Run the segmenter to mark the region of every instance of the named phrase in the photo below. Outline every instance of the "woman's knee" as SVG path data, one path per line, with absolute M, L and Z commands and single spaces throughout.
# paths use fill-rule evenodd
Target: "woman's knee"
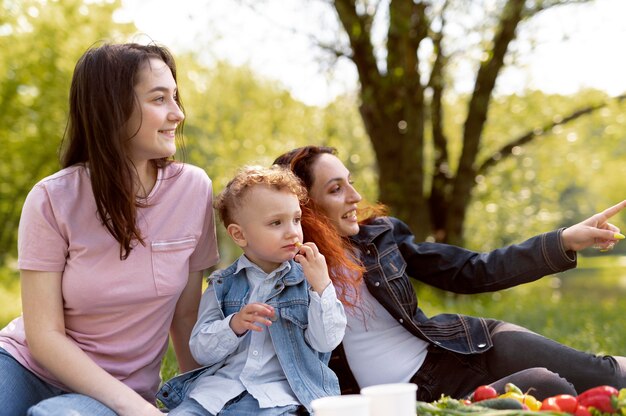
M 542 367 L 536 367 L 520 371 L 494 383 L 494 387 L 499 391 L 503 390 L 506 383 L 512 383 L 518 387 L 524 392 L 532 395 L 539 400 L 559 394 L 567 394 L 576 395 L 577 393 L 573 385 L 567 380 L 554 372 Z
M 65 394 L 44 400 L 30 408 L 27 413 L 27 416 L 66 416 L 70 415 L 75 416 L 116 416 L 115 412 L 100 402 L 88 396 L 72 393 Z
M 35 374 L 28 370 L 19 363 L 7 352 L 0 347 L 0 400 L 3 404 L 0 413 L 11 415 L 21 415 L 25 414 L 28 408 L 41 401 L 61 393 L 61 391 L 38 378 Z

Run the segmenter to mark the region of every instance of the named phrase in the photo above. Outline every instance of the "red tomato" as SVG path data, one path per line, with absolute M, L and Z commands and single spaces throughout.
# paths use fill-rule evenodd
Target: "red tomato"
M 574 412 L 574 416 L 591 416 L 591 414 L 587 408 L 581 405 L 578 405 L 576 411 Z
M 576 397 L 566 394 L 560 394 L 555 396 L 549 397 L 543 400 L 542 403 L 541 410 L 550 410 L 555 411 L 566 412 L 571 414 L 575 413 L 578 407 L 578 402 Z
M 477 387 L 474 392 L 472 398 L 473 402 L 476 402 L 484 400 L 496 398 L 498 395 L 497 391 L 492 387 L 488 385 L 482 385 Z
M 565 394 L 560 394 L 555 396 L 554 397 L 555 401 L 558 406 L 561 410 L 561 411 L 573 414 L 575 413 L 578 407 L 578 403 L 577 398 L 571 395 Z
M 557 411 L 557 412 L 561 411 L 561 409 L 558 405 L 556 401 L 555 397 L 548 397 L 542 401 L 542 404 L 540 410 L 545 411 Z

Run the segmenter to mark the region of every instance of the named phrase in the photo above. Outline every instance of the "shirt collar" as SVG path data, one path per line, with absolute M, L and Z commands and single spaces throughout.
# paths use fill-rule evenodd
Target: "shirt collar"
M 263 271 L 260 267 L 251 261 L 243 253 L 239 258 L 237 262 L 235 273 L 237 273 L 244 269 L 251 268 L 256 270 L 264 275 L 269 275 L 273 273 L 276 277 L 280 277 L 287 273 L 291 270 L 291 265 L 289 261 L 285 261 L 272 272 L 268 274 Z

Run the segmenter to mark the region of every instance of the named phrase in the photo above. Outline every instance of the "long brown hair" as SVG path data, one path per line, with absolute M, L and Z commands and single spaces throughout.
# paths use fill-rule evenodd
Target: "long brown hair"
M 61 149 L 61 164 L 63 168 L 82 163 L 87 164 L 100 221 L 120 244 L 120 259 L 126 259 L 137 242 L 145 244 L 136 221 L 137 207 L 145 205 L 137 201 L 135 189 L 136 170 L 128 151 L 128 136 L 126 126 L 135 106 L 136 97 L 134 87 L 139 81 L 140 68 L 152 58 L 160 59 L 167 65 L 176 81 L 176 67 L 173 57 L 166 48 L 154 44 L 144 45 L 133 43 L 119 44 L 106 44 L 88 49 L 77 62 L 71 83 L 69 99 L 69 118 Z M 159 168 L 171 162 L 167 157 L 151 161 Z M 182 147 L 183 121 L 177 126 L 176 136 Z M 175 99 L 184 113 L 179 93 Z

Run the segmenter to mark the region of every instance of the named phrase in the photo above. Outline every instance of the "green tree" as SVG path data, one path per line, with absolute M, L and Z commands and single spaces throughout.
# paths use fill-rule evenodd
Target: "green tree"
M 519 241 L 524 238 L 558 227 L 571 225 L 624 198 L 622 179 L 626 173 L 625 157 L 626 145 L 624 138 L 626 134 L 626 103 L 612 102 L 601 110 L 546 131 L 530 143 L 512 150 L 513 156 L 493 166 L 489 173 L 477 176 L 465 226 L 467 246 L 481 250 L 485 250 Z M 583 91 L 574 95 L 548 95 L 536 91 L 520 96 L 499 97 L 492 103 L 490 121 L 485 130 L 481 153 L 483 157 L 502 147 L 510 135 L 522 135 L 528 125 L 541 125 L 542 121 L 549 118 L 559 119 L 560 114 L 567 114 L 589 102 L 602 102 L 610 99 L 605 93 L 594 91 Z M 611 221 L 623 229 L 626 224 L 623 212 Z M 614 254 L 626 248 L 618 245 Z M 599 254 L 594 249 L 583 254 Z
M 566 112 L 557 109 L 553 114 L 542 112 L 545 117 L 525 126 L 515 134 L 506 133 L 507 141 L 485 153 L 486 136 L 497 80 L 502 70 L 511 60 L 509 50 L 516 37 L 520 25 L 548 8 L 582 2 L 570 0 L 546 0 L 529 2 L 524 0 L 499 0 L 495 2 L 437 1 L 415 1 L 401 0 L 382 2 L 362 0 L 334 0 L 332 4 L 343 29 L 343 37 L 339 36 L 339 47 L 325 45 L 334 55 L 348 57 L 357 68 L 360 84 L 360 113 L 375 152 L 379 173 L 380 200 L 390 206 L 395 214 L 409 223 L 419 240 L 433 235 L 436 240 L 460 245 L 463 241 L 463 231 L 473 192 L 480 180 L 489 174 L 493 168 L 558 126 L 564 125 L 607 105 L 608 99 L 587 102 Z M 481 57 L 474 61 L 476 70 L 473 92 L 467 97 L 461 113 L 463 117 L 459 131 L 449 132 L 449 120 L 460 116 L 446 113 L 446 101 L 452 98 L 453 74 L 460 56 L 472 62 L 471 54 Z M 467 39 L 476 34 L 481 39 L 475 44 L 469 44 L 447 28 L 454 24 L 458 27 L 474 26 L 461 35 Z M 458 137 L 459 146 L 454 144 L 454 137 Z M 484 15 L 476 16 L 478 10 L 484 11 Z
M 66 124 L 68 91 L 74 65 L 79 56 L 91 45 L 103 39 L 111 40 L 133 32 L 134 26 L 112 23 L 113 12 L 119 7 L 119 2 L 84 2 L 77 0 L 51 1 L 17 0 L 0 3 L 0 127 L 0 142 L 5 156 L 0 167 L 0 261 L 2 265 L 9 254 L 15 252 L 16 231 L 24 198 L 35 182 L 59 168 L 57 152 Z

